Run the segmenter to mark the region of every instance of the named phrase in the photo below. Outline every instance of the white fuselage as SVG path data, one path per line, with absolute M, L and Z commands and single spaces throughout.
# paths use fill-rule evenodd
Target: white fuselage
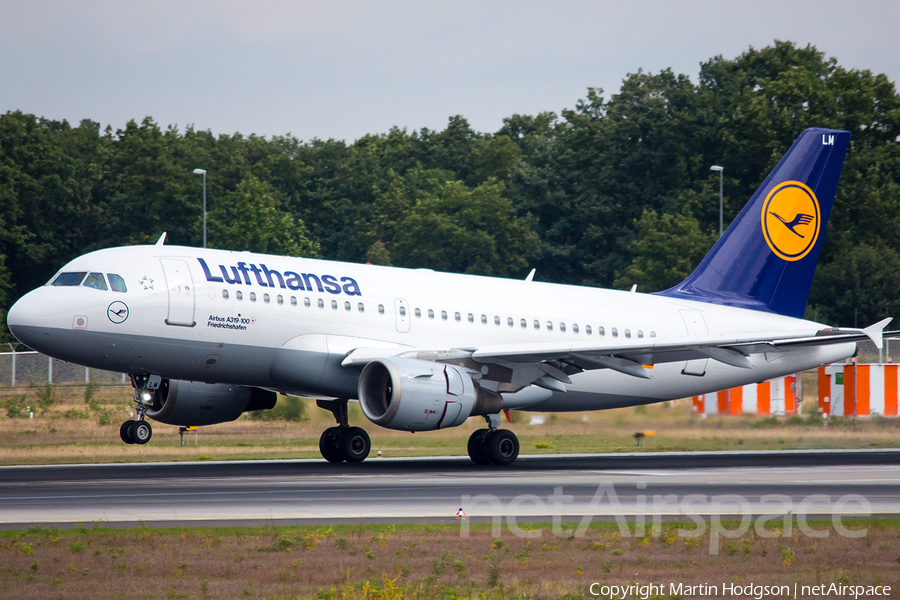
M 120 274 L 127 283 L 127 292 L 77 287 L 44 286 L 24 297 L 12 314 L 27 334 L 23 342 L 44 353 L 87 366 L 131 373 L 153 373 L 163 377 L 264 387 L 290 393 L 327 397 L 354 397 L 358 370 L 339 365 L 350 349 L 392 347 L 426 350 L 471 349 L 498 344 L 622 339 L 818 329 L 819 324 L 765 312 L 621 291 L 387 267 L 172 246 L 135 246 L 96 251 L 73 260 L 59 272 L 91 272 Z M 527 409 L 548 411 L 591 410 L 673 399 L 763 380 L 847 358 L 855 352 L 854 342 L 790 352 L 753 355 L 753 369 L 741 369 L 711 360 L 654 365 L 647 380 L 603 368 L 574 375 L 566 393 L 548 393 Z

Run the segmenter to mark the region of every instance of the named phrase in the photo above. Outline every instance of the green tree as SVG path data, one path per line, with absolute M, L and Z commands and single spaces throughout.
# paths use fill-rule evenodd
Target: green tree
M 644 211 L 643 215 L 634 223 L 638 236 L 630 245 L 629 250 L 635 257 L 632 262 L 615 282 L 615 287 L 626 289 L 636 283 L 643 292 L 659 291 L 670 288 L 685 279 L 697 266 L 716 241 L 716 235 L 701 232 L 698 221 L 692 217 L 680 214 L 659 214 L 653 211 Z
M 316 257 L 320 254 L 318 244 L 310 240 L 303 222 L 279 208 L 270 185 L 248 174 L 237 186 L 236 191 L 226 193 L 209 215 L 208 230 L 211 245 L 223 248 L 295 256 Z
M 93 188 L 99 178 L 97 147 L 98 125 L 87 120 L 74 130 L 66 121 L 52 121 L 17 112 L 10 112 L 0 116 L 0 232 L 0 254 L 5 254 L 16 293 L 22 293 L 40 285 L 64 262 L 85 251 L 88 242 L 102 227 L 102 212 L 94 201 Z
M 393 260 L 400 266 L 433 268 L 439 270 L 501 276 L 519 275 L 528 265 L 528 260 L 536 248 L 538 240 L 531 230 L 532 220 L 529 216 L 513 217 L 511 203 L 503 197 L 503 184 L 493 179 L 470 191 L 461 181 L 446 182 L 438 195 L 419 199 L 399 228 L 398 239 L 392 252 Z
M 735 216 L 802 129 L 812 126 L 846 129 L 853 134 L 820 258 L 823 275 L 815 279 L 812 297 L 819 313 L 846 324 L 851 304 L 855 315 L 877 313 L 892 294 L 865 281 L 849 300 L 834 274 L 877 273 L 865 246 L 884 258 L 900 251 L 900 96 L 886 75 L 844 68 L 816 48 L 780 41 L 730 58 L 715 57 L 702 64 L 697 82 L 669 70 L 631 73 L 610 96 L 591 88 L 570 110 L 508 117 L 496 133 L 476 132 L 463 116 L 451 116 L 443 130 L 393 128 L 386 133 L 366 135 L 351 144 L 334 139 L 301 141 L 291 136 L 221 135 L 170 126 L 162 128 L 149 117 L 114 130 L 85 119 L 76 126 L 16 111 L 0 115 L 0 253 L 7 270 L 0 269 L 0 309 L 44 282 L 67 260 L 96 248 L 155 241 L 164 230 L 172 243 L 197 246 L 201 239 L 201 180 L 190 172 L 207 169 L 212 244 L 274 252 L 316 254 L 339 260 L 379 262 L 493 274 L 523 275 L 527 265 L 537 267 L 539 278 L 564 283 L 611 286 L 638 282 L 642 289 L 667 287 L 696 264 L 704 235 L 718 230 L 717 183 L 709 165 L 725 165 L 725 223 Z
M 863 243 L 853 248 L 829 264 L 819 267 L 807 316 L 839 326 L 867 326 L 887 316 L 900 317 L 900 296 L 896 293 L 900 286 L 900 254 L 894 249 L 881 244 L 871 245 Z
M 7 308 L 10 304 L 10 300 L 12 289 L 12 285 L 9 272 L 5 265 L 6 256 L 0 253 L 0 342 L 9 342 L 14 341 L 14 338 L 8 330 L 6 318 Z

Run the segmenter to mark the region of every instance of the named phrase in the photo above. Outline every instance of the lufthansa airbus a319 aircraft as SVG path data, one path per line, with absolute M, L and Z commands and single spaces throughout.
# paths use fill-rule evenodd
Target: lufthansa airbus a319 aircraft
M 9 329 L 23 344 L 51 356 L 88 367 L 128 373 L 134 386 L 135 419 L 122 423 L 121 436 L 126 443 L 147 443 L 153 433 L 147 417 L 166 424 L 196 427 L 235 420 L 245 412 L 273 408 L 277 393 L 316 398 L 319 407 L 332 411 L 338 425 L 323 431 L 320 452 L 329 462 L 364 461 L 372 446 L 364 429 L 347 425 L 347 401 L 358 400 L 366 417 L 378 426 L 413 432 L 457 427 L 473 416 L 483 416 L 487 426 L 471 434 L 467 452 L 475 464 L 512 464 L 519 454 L 516 434 L 500 427 L 503 411 L 586 411 L 655 403 L 765 380 L 852 357 L 858 341 L 871 339 L 879 348 L 888 319 L 864 329 L 833 328 L 802 319 L 850 135 L 844 131 L 810 129 L 803 132 L 698 267 L 684 282 L 664 292 L 648 294 L 487 277 L 165 245 L 123 247 L 87 253 L 66 264 L 47 284 L 25 295 L 8 312 Z

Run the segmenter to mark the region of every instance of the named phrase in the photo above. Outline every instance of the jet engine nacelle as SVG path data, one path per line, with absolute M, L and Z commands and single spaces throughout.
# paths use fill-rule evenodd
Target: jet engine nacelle
M 463 369 L 450 365 L 412 359 L 390 358 L 379 358 L 367 364 L 360 375 L 358 388 L 360 404 L 365 416 L 375 424 L 391 429 L 413 431 L 423 431 L 447 428 L 460 425 L 470 416 L 498 413 L 502 408 L 502 399 L 499 394 L 485 390 L 475 385 L 469 374 Z
M 255 388 L 224 384 L 215 384 L 178 380 L 163 380 L 159 389 L 154 392 L 151 401 L 151 409 L 146 413 L 148 417 L 163 423 L 182 426 L 201 426 L 233 421 L 248 411 L 270 409 L 275 406 L 277 397 L 274 392 Z

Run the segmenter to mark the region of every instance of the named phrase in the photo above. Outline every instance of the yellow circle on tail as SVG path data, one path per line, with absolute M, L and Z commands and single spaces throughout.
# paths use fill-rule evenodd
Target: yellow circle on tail
M 775 187 L 768 195 L 763 205 L 761 216 L 762 231 L 766 242 L 774 254 L 787 261 L 796 261 L 805 257 L 814 246 L 820 232 L 821 214 L 819 205 L 814 193 L 809 187 L 799 181 L 786 181 Z

